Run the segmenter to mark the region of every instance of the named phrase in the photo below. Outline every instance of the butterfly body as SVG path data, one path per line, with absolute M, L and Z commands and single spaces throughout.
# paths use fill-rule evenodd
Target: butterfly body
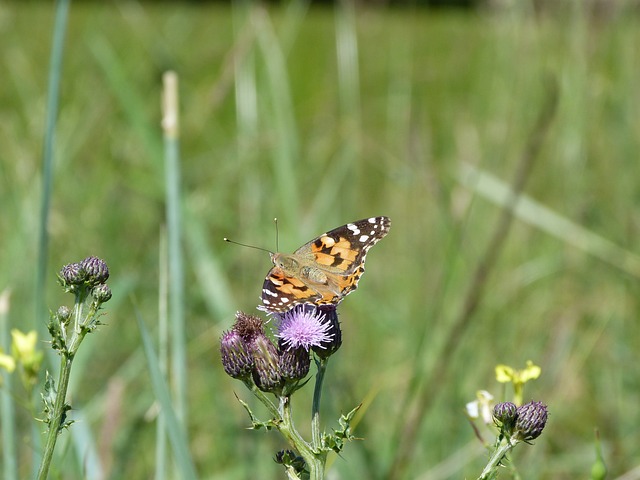
M 271 258 L 274 266 L 269 272 L 263 285 L 261 310 L 269 312 L 284 312 L 300 304 L 327 305 L 336 305 L 347 295 L 357 288 L 358 281 L 364 271 L 364 263 L 366 254 L 370 248 L 388 233 L 390 226 L 389 217 L 372 217 L 343 225 L 328 232 L 303 245 L 292 254 L 272 253 Z

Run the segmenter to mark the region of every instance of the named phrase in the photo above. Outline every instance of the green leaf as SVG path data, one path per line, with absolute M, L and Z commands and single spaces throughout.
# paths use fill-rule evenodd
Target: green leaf
M 357 439 L 356 437 L 351 434 L 351 422 L 356 413 L 361 407 L 363 405 L 360 404 L 347 414 L 340 417 L 339 421 L 340 429 L 334 430 L 333 434 L 323 434 L 322 439 L 322 450 L 327 451 L 333 451 L 336 453 L 340 453 L 344 447 L 345 443 Z
M 257 418 L 253 413 L 248 404 L 242 400 L 236 395 L 237 399 L 246 410 L 251 420 L 252 426 L 248 429 L 260 430 L 262 427 L 268 431 L 279 428 L 279 423 L 276 419 L 271 419 L 263 422 L 257 419 Z

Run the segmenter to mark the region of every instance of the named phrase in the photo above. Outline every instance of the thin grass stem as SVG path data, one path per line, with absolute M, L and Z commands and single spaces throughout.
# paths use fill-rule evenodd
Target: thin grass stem
M 166 230 L 162 229 L 160 233 L 159 261 L 158 328 L 158 348 L 159 368 L 163 376 L 167 378 L 168 369 L 169 341 L 168 313 L 167 312 L 168 294 L 167 290 L 168 280 L 167 249 Z M 160 411 L 157 418 L 156 433 L 156 441 L 155 450 L 156 454 L 155 465 L 155 480 L 162 480 L 166 479 L 167 457 L 166 422 L 164 414 Z
M 169 286 L 169 307 L 171 331 L 171 347 L 172 383 L 175 409 L 178 418 L 184 427 L 187 421 L 187 388 L 186 347 L 184 313 L 184 267 L 182 245 L 182 216 L 180 184 L 181 180 L 179 138 L 178 78 L 176 72 L 166 72 L 163 76 L 163 115 L 162 124 L 164 136 L 166 205 L 167 226 L 168 234 Z
M 140 333 L 155 396 L 159 403 L 165 417 L 168 437 L 176 463 L 177 473 L 177 478 L 189 480 L 198 478 L 191 456 L 185 431 L 177 416 L 172 404 L 169 388 L 159 368 L 159 361 L 153 347 L 153 343 L 152 338 L 138 311 L 136 317 L 137 322 Z

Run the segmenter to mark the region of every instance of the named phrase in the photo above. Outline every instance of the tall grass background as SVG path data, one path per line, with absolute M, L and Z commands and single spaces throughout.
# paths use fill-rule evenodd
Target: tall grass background
M 321 232 L 357 218 L 383 214 L 392 217 L 392 231 L 368 256 L 367 271 L 358 290 L 340 306 L 344 342 L 327 372 L 322 418 L 326 425 L 361 402 L 366 406 L 355 432 L 358 437 L 331 466 L 331 478 L 474 478 L 486 458 L 464 416 L 463 407 L 480 388 L 507 395 L 494 380 L 493 367 L 499 362 L 522 367 L 529 358 L 542 367 L 542 378 L 528 387 L 525 400 L 543 400 L 550 408 L 549 424 L 534 447 L 521 447 L 514 456 L 524 478 L 586 478 L 595 459 L 594 430 L 599 430 L 611 478 L 639 478 L 640 413 L 638 264 L 640 97 L 638 12 L 624 6 L 596 16 L 578 1 L 551 12 L 535 12 L 530 2 L 500 11 L 431 11 L 414 8 L 356 8 L 347 2 L 325 9 L 299 1 L 280 6 L 116 2 L 71 4 L 66 30 L 53 149 L 46 252 L 39 250 L 40 205 L 46 193 L 42 158 L 55 8 L 44 1 L 0 3 L 2 81 L 0 91 L 0 290 L 12 290 L 5 326 L 45 332 L 46 311 L 66 301 L 54 279 L 59 266 L 95 254 L 109 262 L 113 293 L 101 331 L 88 337 L 77 359 L 70 390 L 76 424 L 63 433 L 55 468 L 62 478 L 161 478 L 182 470 L 159 470 L 156 452 L 184 450 L 157 438 L 158 410 L 168 403 L 158 373 L 186 368 L 178 418 L 183 418 L 187 449 L 199 478 L 283 478 L 271 457 L 284 446 L 276 435 L 245 430 L 250 421 L 233 393 L 252 403 L 248 392 L 222 372 L 217 339 L 232 324 L 235 310 L 253 311 L 270 261 L 264 254 L 223 244 L 224 236 L 275 250 L 273 218 L 279 218 L 280 251 L 291 251 Z M 173 69 L 180 79 L 179 199 L 167 197 L 161 121 L 162 74 Z M 29 475 L 36 443 L 28 437 L 32 422 L 16 380 L 2 383 L 15 402 L 14 436 L 18 476 Z M 551 93 L 556 84 L 559 102 L 524 185 L 523 198 L 514 205 L 511 182 Z M 479 288 L 473 284 L 506 208 L 515 215 Z M 178 207 L 182 263 L 176 265 L 167 228 L 167 202 Z M 176 348 L 166 336 L 158 348 L 158 329 L 171 337 L 176 311 L 184 310 L 184 337 Z M 301 430 L 310 410 L 310 390 L 297 394 L 294 407 Z M 461 332 L 454 328 L 470 295 L 481 293 Z M 172 267 L 184 275 L 183 298 L 171 295 Z M 172 355 L 184 348 L 183 366 L 156 359 L 152 349 Z M 46 278 L 40 293 L 38 271 Z

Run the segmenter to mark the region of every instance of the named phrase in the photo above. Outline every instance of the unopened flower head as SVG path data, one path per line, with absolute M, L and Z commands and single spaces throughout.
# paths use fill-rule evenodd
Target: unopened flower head
M 300 456 L 296 454 L 293 450 L 279 450 L 275 456 L 274 461 L 279 464 L 290 466 L 294 468 L 295 472 L 304 472 L 306 465 L 304 459 Z
M 94 256 L 91 256 L 84 259 L 80 264 L 87 276 L 86 282 L 91 286 L 101 285 L 105 283 L 109 277 L 109 270 L 107 264 L 99 258 Z
M 317 308 L 317 312 L 323 315 L 322 323 L 327 327 L 327 333 L 330 338 L 326 341 L 322 341 L 319 346 L 314 346 L 313 349 L 314 353 L 319 357 L 325 359 L 329 357 L 339 349 L 342 343 L 342 334 L 336 308 L 334 305 L 324 305 Z
M 71 310 L 66 306 L 60 306 L 57 311 L 56 313 L 56 317 L 59 322 L 63 324 L 67 324 L 69 321 L 71 317 Z
M 280 339 L 280 343 L 283 349 L 290 349 L 303 348 L 308 351 L 310 348 L 315 347 L 323 348 L 323 344 L 331 341 L 332 335 L 330 332 L 331 324 L 324 322 L 324 314 L 319 310 L 311 306 L 303 305 L 295 307 L 283 314 L 278 316 L 279 321 L 277 327 L 276 337 Z
M 99 303 L 104 303 L 112 298 L 112 294 L 111 290 L 109 286 L 105 284 L 100 284 L 95 286 L 92 291 L 92 295 L 95 301 Z
M 63 283 L 67 287 L 83 284 L 87 276 L 86 272 L 80 263 L 69 263 L 71 264 L 64 265 L 59 273 L 59 277 Z
M 517 408 L 515 404 L 511 402 L 503 402 L 496 404 L 493 410 L 493 417 L 497 425 L 501 427 L 504 434 L 508 435 L 511 433 L 517 417 Z
M 253 366 L 253 359 L 246 344 L 240 335 L 235 330 L 231 330 L 222 334 L 220 347 L 221 359 L 225 372 L 230 376 L 234 378 L 248 378 L 251 374 Z
M 262 334 L 255 337 L 250 345 L 251 353 L 253 358 L 254 366 L 252 373 L 255 384 L 261 391 L 276 393 L 280 392 L 283 385 L 283 379 L 280 372 L 279 365 L 279 356 L 276 348 L 266 335 Z
M 514 434 L 518 440 L 527 441 L 533 440 L 540 436 L 546 424 L 548 416 L 548 411 L 546 405 L 540 402 L 532 401 L 517 408 L 517 417 L 514 428 Z
M 279 365 L 281 376 L 287 380 L 297 381 L 303 379 L 308 374 L 310 367 L 310 352 L 303 347 L 299 347 L 295 348 L 291 348 L 280 351 Z

